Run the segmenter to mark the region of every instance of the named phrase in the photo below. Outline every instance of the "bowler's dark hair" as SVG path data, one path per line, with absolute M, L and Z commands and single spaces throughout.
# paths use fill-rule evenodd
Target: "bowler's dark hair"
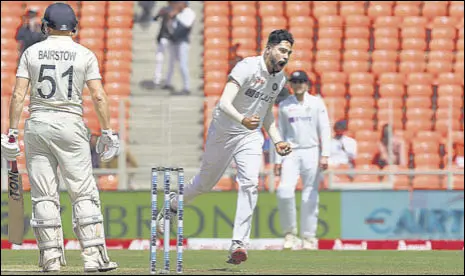
M 284 41 L 288 41 L 291 45 L 291 47 L 294 43 L 294 40 L 292 34 L 286 30 L 284 29 L 278 29 L 280 30 L 275 30 L 271 32 L 268 38 L 267 46 L 274 46 L 280 43 L 284 40 Z

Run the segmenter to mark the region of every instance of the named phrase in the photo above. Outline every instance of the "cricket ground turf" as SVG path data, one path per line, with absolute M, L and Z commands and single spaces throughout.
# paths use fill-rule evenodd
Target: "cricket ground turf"
M 249 251 L 249 259 L 241 265 L 234 265 L 226 264 L 227 251 L 215 251 L 209 250 L 201 251 L 193 250 L 184 252 L 184 274 L 220 274 L 227 275 L 236 274 L 240 275 L 263 274 L 301 274 L 305 275 L 332 274 L 344 274 L 361 275 L 365 274 L 390 275 L 395 274 L 422 275 L 426 274 L 437 275 L 446 275 L 459 274 L 464 275 L 464 258 L 463 251 Z M 38 250 L 1 250 L 1 275 L 23 274 L 30 275 L 36 274 L 40 270 L 37 265 L 38 257 Z M 110 250 L 109 254 L 111 259 L 119 264 L 119 269 L 104 274 L 123 275 L 149 275 L 149 252 L 145 250 Z M 75 250 L 66 251 L 67 266 L 62 268 L 60 275 L 75 275 L 84 273 L 79 251 Z M 175 275 L 175 252 L 171 252 L 171 273 Z M 158 252 L 157 271 L 163 266 L 162 252 Z

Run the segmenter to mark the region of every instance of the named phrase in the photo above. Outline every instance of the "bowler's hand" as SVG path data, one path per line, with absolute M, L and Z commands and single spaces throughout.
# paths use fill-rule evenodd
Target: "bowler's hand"
M 288 155 L 288 154 L 292 152 L 292 150 L 290 144 L 286 142 L 279 142 L 275 145 L 277 153 L 282 156 Z
M 274 172 L 275 176 L 279 176 L 281 175 L 281 171 L 282 165 L 280 164 L 275 164 L 274 167 Z
M 246 117 L 241 121 L 242 125 L 244 125 L 247 129 L 252 130 L 256 129 L 259 125 L 260 121 L 260 117 L 258 115 L 254 115 L 250 117 Z
M 328 157 L 324 156 L 323 155 L 320 159 L 320 169 L 323 170 L 323 171 L 328 169 Z

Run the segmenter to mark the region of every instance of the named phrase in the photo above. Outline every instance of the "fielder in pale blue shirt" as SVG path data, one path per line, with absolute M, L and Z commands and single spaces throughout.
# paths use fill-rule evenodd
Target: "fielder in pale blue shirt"
M 278 206 L 281 228 L 285 237 L 283 248 L 288 249 L 301 246 L 305 249 L 317 249 L 316 233 L 318 221 L 318 210 L 319 196 L 318 191 L 320 179 L 319 175 L 321 171 L 327 169 L 331 148 L 331 129 L 326 106 L 320 97 L 313 96 L 308 93 L 311 83 L 305 71 L 296 71 L 290 77 L 290 81 L 294 94 L 279 104 L 278 115 L 278 128 L 285 142 L 289 142 L 294 151 L 286 156 L 276 156 L 275 163 L 275 175 L 281 175 L 279 186 L 277 190 Z M 302 192 L 300 240 L 297 236 L 297 226 L 295 196 L 295 191 L 299 176 L 302 178 L 303 188 Z

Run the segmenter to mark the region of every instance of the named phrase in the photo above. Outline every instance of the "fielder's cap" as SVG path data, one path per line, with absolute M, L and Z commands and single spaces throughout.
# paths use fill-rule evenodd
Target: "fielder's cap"
M 68 4 L 64 3 L 55 3 L 48 6 L 46 10 L 42 21 L 47 24 L 47 26 L 53 29 L 63 31 L 71 31 L 75 29 L 78 22 L 75 14 L 73 9 Z
M 334 129 L 342 130 L 346 130 L 347 128 L 347 121 L 345 120 L 340 120 L 336 122 L 334 126 Z
M 310 82 L 308 76 L 305 71 L 299 70 L 297 70 L 292 73 L 289 80 L 290 82 L 297 81 L 301 81 Z

